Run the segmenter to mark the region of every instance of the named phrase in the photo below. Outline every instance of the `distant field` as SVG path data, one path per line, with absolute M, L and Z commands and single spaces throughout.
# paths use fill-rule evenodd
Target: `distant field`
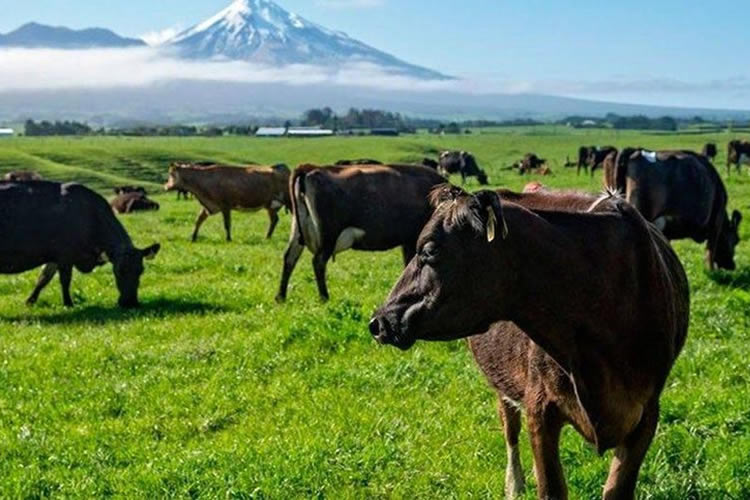
M 0 276 L 0 498 L 80 497 L 301 498 L 501 498 L 506 457 L 493 395 L 478 372 L 463 342 L 420 344 L 407 353 L 377 346 L 367 331 L 367 321 L 400 273 L 400 252 L 342 254 L 329 267 L 330 303 L 319 304 L 308 253 L 293 274 L 288 304 L 273 303 L 290 223 L 285 214 L 272 242 L 263 239 L 268 222 L 265 213 L 235 215 L 235 243 L 225 243 L 219 216 L 208 220 L 196 245 L 187 242 L 199 207 L 195 201 L 177 202 L 172 194 L 157 195 L 162 211 L 122 218 L 137 246 L 162 242 L 162 252 L 147 268 L 141 287 L 142 309 L 128 312 L 114 308 L 117 297 L 110 266 L 73 278 L 74 310 L 64 310 L 56 280 L 45 290 L 38 306 L 30 310 L 23 303 L 37 276 L 34 272 L 18 276 Z M 451 147 L 473 151 L 494 185 L 518 188 L 529 179 L 501 169 L 531 150 L 550 160 L 556 175 L 542 179 L 551 186 L 600 190 L 601 182 L 561 168 L 567 154 L 573 159 L 580 144 L 700 149 L 707 140 L 719 143 L 718 165 L 725 179 L 725 148 L 731 134 L 674 135 L 571 130 L 561 127 L 540 127 L 454 137 L 348 138 L 304 140 L 237 138 L 197 139 L 11 139 L 0 141 L 0 175 L 14 169 L 33 169 L 52 179 L 81 181 L 107 194 L 115 184 L 138 183 L 159 194 L 169 162 L 180 159 L 299 164 L 362 156 L 409 163 Z M 641 473 L 639 498 L 750 498 L 750 222 L 744 222 L 735 273 L 707 273 L 702 266 L 703 247 L 689 241 L 675 244 L 690 277 L 693 301 L 691 333 L 662 398 L 662 421 Z M 562 458 L 573 499 L 597 498 L 606 477 L 611 452 L 601 459 L 571 428 L 563 434 Z M 750 214 L 750 175 L 728 180 L 731 206 Z M 528 435 L 523 431 L 522 454 L 530 498 L 535 498 Z

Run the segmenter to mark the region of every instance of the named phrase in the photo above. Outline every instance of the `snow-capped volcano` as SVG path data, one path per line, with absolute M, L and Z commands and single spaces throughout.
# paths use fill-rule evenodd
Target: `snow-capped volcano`
M 371 63 L 390 72 L 425 79 L 446 79 L 447 77 L 435 71 L 407 63 L 391 55 L 373 48 L 342 33 L 329 30 L 284 9 L 271 0 L 234 0 L 229 6 L 214 16 L 179 34 L 166 44 L 177 50 L 180 55 L 191 58 L 217 58 L 252 61 L 277 66 L 300 63 L 324 66 L 333 66 L 355 62 Z

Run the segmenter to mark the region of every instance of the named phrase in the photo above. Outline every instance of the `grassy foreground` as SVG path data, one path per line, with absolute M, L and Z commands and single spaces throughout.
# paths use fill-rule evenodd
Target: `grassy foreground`
M 318 302 L 308 253 L 293 276 L 288 304 L 273 303 L 290 221 L 285 215 L 272 241 L 262 239 L 268 222 L 265 214 L 234 214 L 235 243 L 224 243 L 220 217 L 209 219 L 197 244 L 187 242 L 198 207 L 195 201 L 176 202 L 171 194 L 158 196 L 162 211 L 121 218 L 138 246 L 160 241 L 164 249 L 148 266 L 141 285 L 142 309 L 120 312 L 110 266 L 73 279 L 74 310 L 63 309 L 58 282 L 52 282 L 34 309 L 23 306 L 37 273 L 0 277 L 0 497 L 342 498 L 501 498 L 506 455 L 492 392 L 487 388 L 463 342 L 420 344 L 406 354 L 374 344 L 365 324 L 401 272 L 400 253 L 343 253 L 329 268 L 330 303 Z M 744 222 L 735 273 L 707 273 L 702 266 L 703 249 L 690 241 L 675 244 L 688 273 L 692 291 L 692 320 L 688 340 L 662 398 L 661 424 L 641 473 L 640 498 L 750 498 L 750 231 Z M 553 160 L 556 175 L 542 180 L 552 186 L 598 190 L 601 183 L 562 169 L 561 163 L 582 144 L 641 145 L 654 148 L 700 148 L 707 140 L 719 141 L 721 166 L 728 135 L 654 135 L 600 132 L 573 133 L 563 129 L 541 128 L 459 137 L 356 138 L 307 141 L 241 139 L 13 139 L 0 142 L 0 174 L 17 168 L 33 169 L 52 179 L 81 181 L 103 191 L 115 184 L 137 182 L 156 190 L 165 178 L 166 163 L 178 159 L 213 159 L 229 162 L 327 162 L 342 158 L 366 156 L 391 161 L 414 161 L 448 147 L 474 151 L 495 185 L 519 188 L 528 179 L 500 169 L 530 150 Z M 612 453 L 600 459 L 571 428 L 563 436 L 562 457 L 573 499 L 599 496 Z M 750 176 L 733 177 L 727 182 L 731 206 L 750 213 Z M 534 498 L 530 451 L 525 431 L 522 446 L 529 498 Z

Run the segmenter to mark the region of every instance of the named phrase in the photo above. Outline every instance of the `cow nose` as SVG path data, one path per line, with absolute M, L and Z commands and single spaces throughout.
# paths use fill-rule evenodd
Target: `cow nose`
M 380 335 L 381 327 L 378 318 L 375 317 L 370 321 L 369 326 L 369 330 L 371 334 L 373 337 L 377 337 Z

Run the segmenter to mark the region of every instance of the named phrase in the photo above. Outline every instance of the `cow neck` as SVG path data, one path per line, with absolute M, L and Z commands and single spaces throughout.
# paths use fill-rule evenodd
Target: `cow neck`
M 124 252 L 133 248 L 133 243 L 125 229 L 118 219 L 114 215 L 110 209 L 103 214 L 100 220 L 104 250 L 110 260 L 114 261 Z
M 536 343 L 555 359 L 566 371 L 570 370 L 572 361 L 576 354 L 576 332 L 590 324 L 590 312 L 586 303 L 590 298 L 588 291 L 593 287 L 587 286 L 583 291 L 583 281 L 588 280 L 592 285 L 600 274 L 565 232 L 535 213 L 515 204 L 503 203 L 509 234 L 505 240 L 496 244 L 500 276 L 496 282 L 505 289 L 501 296 L 510 297 L 504 316 L 495 320 L 512 320 Z M 571 214 L 559 214 L 563 217 L 575 217 Z M 595 217 L 587 214 L 575 214 L 585 217 Z

